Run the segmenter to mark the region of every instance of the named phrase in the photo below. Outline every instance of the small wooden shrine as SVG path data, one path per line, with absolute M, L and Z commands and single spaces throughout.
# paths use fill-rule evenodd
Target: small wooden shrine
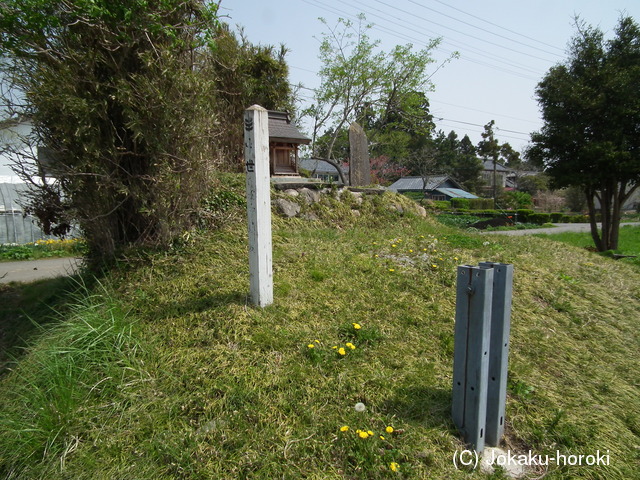
M 309 144 L 311 140 L 303 135 L 291 121 L 288 112 L 268 111 L 269 136 L 270 154 L 270 172 L 272 176 L 298 176 L 298 146 L 302 144 Z

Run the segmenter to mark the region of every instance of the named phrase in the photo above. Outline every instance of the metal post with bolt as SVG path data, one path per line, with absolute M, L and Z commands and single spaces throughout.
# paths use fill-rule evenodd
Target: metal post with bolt
M 498 446 L 504 433 L 509 345 L 511 308 L 512 302 L 513 265 L 489 262 L 483 262 L 478 265 L 482 267 L 493 268 L 494 272 L 489 362 L 488 375 L 486 429 L 485 440 L 487 445 Z
M 250 299 L 253 304 L 262 307 L 273 303 L 272 241 L 271 218 L 268 114 L 267 110 L 257 104 L 244 111 L 244 147 L 246 170 L 247 209 L 248 225 L 250 285 Z
M 504 432 L 508 351 L 513 270 L 513 265 L 484 262 L 477 266 L 458 266 L 453 381 L 452 417 L 457 428 L 463 435 L 466 442 L 479 452 L 483 452 L 485 444 L 497 446 Z

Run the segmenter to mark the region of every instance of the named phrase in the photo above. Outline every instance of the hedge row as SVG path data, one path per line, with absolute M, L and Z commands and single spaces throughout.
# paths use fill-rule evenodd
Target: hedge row
M 504 211 L 488 209 L 482 210 L 456 209 L 456 213 L 461 214 L 478 216 L 491 218 L 498 217 L 508 217 L 512 219 L 514 223 L 531 223 L 541 225 L 548 223 L 589 223 L 589 216 L 577 214 L 571 215 L 560 213 L 538 213 L 528 209 L 510 210 Z
M 472 199 L 464 198 L 453 198 L 450 202 L 451 208 L 462 209 L 475 210 L 492 209 L 495 207 L 494 200 L 490 198 L 476 198 Z

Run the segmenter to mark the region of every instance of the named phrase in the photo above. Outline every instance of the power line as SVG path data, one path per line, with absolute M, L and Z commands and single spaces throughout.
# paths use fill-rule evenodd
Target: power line
M 513 120 L 530 123 L 535 124 L 539 123 L 533 121 L 511 116 L 507 115 L 494 113 L 483 110 L 472 108 L 471 107 L 454 104 L 438 100 L 434 103 L 444 105 L 451 106 L 467 110 L 487 114 L 491 116 L 507 118 Z
M 471 126 L 480 127 L 484 129 L 484 125 L 477 124 L 470 122 L 463 121 L 443 118 L 441 117 L 436 117 L 436 120 L 440 121 L 444 121 L 457 123 Z M 501 131 L 521 135 L 529 136 L 531 134 L 526 132 L 521 132 L 507 129 L 503 129 L 496 126 L 493 128 L 497 131 Z
M 379 3 L 381 3 L 392 9 L 397 10 L 426 22 L 434 24 L 438 26 L 469 37 L 479 41 L 523 55 L 547 62 L 554 63 L 550 60 L 527 53 L 519 51 L 509 47 L 484 39 L 442 24 L 417 15 L 413 12 L 409 12 L 401 9 L 396 6 L 392 6 L 379 0 L 375 0 Z M 423 5 L 418 4 L 412 0 L 408 0 L 412 3 L 422 6 Z
M 405 10 L 390 6 L 387 3 L 376 0 L 380 3 L 391 8 L 393 13 L 384 11 L 371 6 L 359 0 L 353 0 L 360 5 L 364 4 L 369 8 L 381 13 L 383 15 L 378 15 L 369 11 L 363 10 L 369 15 L 380 18 L 387 22 L 389 22 L 402 28 L 410 30 L 417 33 L 422 34 L 424 30 L 428 31 L 421 26 L 394 15 L 398 11 L 402 12 L 408 15 L 415 16 Z M 483 52 L 465 43 L 457 41 L 457 45 L 451 41 L 445 40 L 444 36 L 437 32 L 431 31 L 431 33 L 443 39 L 442 42 L 452 45 L 454 48 L 462 46 L 472 52 L 486 57 Z M 496 60 L 509 66 L 518 68 L 522 70 L 527 70 L 532 73 L 537 74 L 539 73 L 526 65 L 521 64 L 496 56 L 492 56 L 491 59 Z M 399 23 L 389 20 L 389 16 L 403 22 Z M 407 28 L 407 24 L 421 29 Z M 422 17 L 416 17 L 428 22 L 430 22 Z M 410 40 L 415 40 L 410 37 L 404 37 Z
M 490 63 L 481 61 L 465 56 L 461 56 L 461 60 L 470 62 L 528 80 L 536 80 L 538 79 L 523 73 L 520 70 L 528 70 L 533 73 L 538 73 L 525 67 L 515 65 L 499 59 L 499 57 L 491 57 L 494 59 L 520 71 L 516 71 Z M 309 0 L 302 0 L 306 3 L 322 10 L 330 11 L 330 12 L 353 20 L 355 17 L 347 12 L 338 10 L 318 0 L 312 0 L 314 3 Z M 423 41 L 408 36 L 388 28 L 375 24 L 372 29 L 390 33 L 392 35 L 425 45 Z M 440 50 L 450 55 L 455 52 L 438 47 Z M 400 25 L 404 28 L 419 33 L 424 32 L 410 28 L 406 28 L 406 25 Z M 367 11 L 373 17 L 385 18 Z M 393 22 L 386 19 L 389 22 L 400 26 L 397 22 Z M 441 36 L 437 33 L 433 31 L 436 35 Z M 443 43 L 452 43 L 446 41 Z
M 423 5 L 413 0 L 407 0 L 411 3 L 428 10 L 434 12 L 458 22 L 498 37 L 533 49 L 556 56 L 561 57 L 560 53 L 551 52 L 514 39 L 508 37 L 477 26 L 465 21 L 450 15 L 441 12 L 425 5 Z M 375 0 L 379 3 L 384 3 L 379 0 Z
M 546 46 L 560 51 L 564 53 L 564 50 L 554 45 L 549 44 L 528 36 L 516 31 L 507 28 L 490 21 L 469 13 L 462 10 L 453 6 L 449 5 L 442 1 L 438 0 L 433 0 L 436 2 L 463 14 L 471 17 L 503 30 L 507 31 L 511 33 L 536 42 Z

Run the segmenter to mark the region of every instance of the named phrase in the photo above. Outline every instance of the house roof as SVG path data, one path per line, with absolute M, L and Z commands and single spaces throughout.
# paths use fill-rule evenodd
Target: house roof
M 289 143 L 304 144 L 309 144 L 312 140 L 302 134 L 294 124 L 292 124 L 288 112 L 270 111 L 268 113 L 269 136 L 271 141 L 277 141 Z
M 338 173 L 336 168 L 332 165 L 327 162 L 317 159 L 301 159 L 299 163 L 299 167 L 309 171 L 315 171 L 316 174 L 324 174 L 337 175 Z M 341 168 L 344 174 L 346 174 L 350 171 L 348 166 L 342 166 Z
M 389 190 L 394 191 L 419 191 L 423 190 L 424 182 L 423 177 L 419 176 L 409 176 L 407 177 L 403 177 L 398 180 L 388 187 Z M 454 188 L 458 188 L 461 186 L 447 175 L 435 175 L 433 176 L 428 176 L 427 183 L 425 190 L 434 190 L 441 186 L 446 182 L 450 182 L 450 186 Z
M 483 163 L 483 167 L 485 171 L 493 171 L 494 161 L 492 160 L 484 160 Z M 510 170 L 501 164 L 496 162 L 495 164 L 496 166 L 496 171 L 499 172 L 509 172 Z
M 480 198 L 475 195 L 465 191 L 461 189 L 453 188 L 448 188 L 436 188 L 435 191 L 443 194 L 452 198 L 466 198 L 471 199 Z

